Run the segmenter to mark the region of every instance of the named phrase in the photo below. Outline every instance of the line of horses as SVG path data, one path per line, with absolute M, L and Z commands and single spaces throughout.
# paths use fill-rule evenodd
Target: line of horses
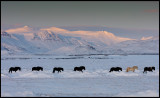
M 151 67 L 144 67 L 144 69 L 143 73 L 147 73 L 147 71 L 152 72 L 153 72 L 154 69 L 155 71 L 155 67 L 153 66 Z M 79 71 L 83 73 L 83 70 L 86 70 L 85 66 L 81 66 L 79 67 L 74 67 L 74 70 L 72 71 Z M 9 74 L 11 72 L 12 74 L 12 70 L 13 71 L 17 72 L 15 71 L 21 71 L 21 68 L 19 67 L 10 67 L 9 70 Z M 135 66 L 131 67 L 127 67 L 126 72 L 132 71 L 135 72 L 133 71 L 138 70 L 138 66 Z M 119 71 L 117 72 L 122 71 L 122 68 L 120 67 L 113 67 L 109 69 L 111 70 L 108 72 L 117 71 Z M 52 74 L 53 73 L 55 73 L 55 71 L 58 71 L 58 73 L 62 71 L 63 71 L 65 70 L 61 67 L 54 67 L 53 70 Z M 35 67 L 32 67 L 32 71 L 41 71 L 39 70 L 43 71 L 43 68 L 39 66 Z
M 151 67 L 144 67 L 144 69 L 143 73 L 147 73 L 147 71 L 152 72 L 153 72 L 153 69 L 155 72 L 155 67 L 153 66 Z M 135 72 L 133 71 L 138 70 L 138 66 L 135 66 L 131 67 L 127 67 L 126 72 L 132 71 Z M 120 67 L 112 67 L 109 72 L 115 71 L 119 71 L 117 72 L 122 71 L 122 68 Z
M 21 68 L 19 67 L 10 67 L 9 69 L 9 73 L 13 73 L 11 72 L 13 71 L 17 72 L 15 71 L 21 71 Z M 72 71 L 79 71 L 83 73 L 83 70 L 85 70 L 85 66 L 81 66 L 79 67 L 74 67 L 74 70 Z M 54 67 L 53 70 L 52 74 L 53 73 L 55 73 L 55 71 L 58 71 L 58 73 L 62 71 L 63 71 L 65 70 L 61 67 Z M 36 67 L 32 67 L 32 71 L 43 71 L 43 67 L 38 66 Z

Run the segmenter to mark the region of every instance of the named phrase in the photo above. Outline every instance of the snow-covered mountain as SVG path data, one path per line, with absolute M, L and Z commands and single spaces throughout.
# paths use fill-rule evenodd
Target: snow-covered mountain
M 153 37 L 153 38 L 145 40 L 134 40 L 126 41 L 119 43 L 115 45 L 113 45 L 109 47 L 108 47 L 105 49 L 109 51 L 105 51 L 109 54 L 159 54 L 159 38 L 157 37 L 158 38 Z
M 63 29 L 55 27 L 46 28 L 42 28 L 38 30 L 28 26 L 18 28 L 10 29 L 1 32 L 1 52 L 5 54 L 20 54 L 24 53 L 31 54 L 68 54 L 66 55 L 73 54 L 102 54 L 100 53 L 109 54 L 137 54 L 154 53 L 159 54 L 159 37 L 144 37 L 140 40 L 115 36 L 113 33 L 105 31 L 70 31 Z

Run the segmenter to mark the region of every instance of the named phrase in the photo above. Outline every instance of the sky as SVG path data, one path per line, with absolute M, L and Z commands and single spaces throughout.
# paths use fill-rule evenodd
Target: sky
M 74 26 L 89 25 L 93 25 L 110 27 L 115 28 L 132 29 L 159 30 L 159 1 L 1 1 L 1 24 L 12 25 L 27 25 L 40 27 L 51 26 Z

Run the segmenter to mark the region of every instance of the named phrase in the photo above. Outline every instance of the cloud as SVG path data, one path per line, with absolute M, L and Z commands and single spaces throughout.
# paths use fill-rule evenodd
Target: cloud
M 147 9 L 149 10 L 144 10 L 144 12 L 151 13 L 156 13 L 160 11 L 157 9 Z

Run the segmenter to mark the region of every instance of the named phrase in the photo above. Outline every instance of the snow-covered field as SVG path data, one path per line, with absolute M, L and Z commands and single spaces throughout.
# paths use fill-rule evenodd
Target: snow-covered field
M 104 96 L 108 97 L 119 96 L 159 96 L 159 55 L 100 55 L 90 55 L 68 56 L 41 55 L 1 55 L 1 96 L 46 96 L 44 97 L 50 96 L 54 97 L 58 96 L 64 96 L 68 97 L 70 96 L 74 97 L 80 96 L 78 97 L 87 96 Z M 14 73 L 8 73 L 8 69 L 13 66 L 20 66 L 22 69 L 22 71 L 12 72 Z M 156 70 L 153 72 L 149 72 L 143 74 L 143 68 L 149 66 L 155 66 Z M 84 65 L 87 69 L 83 72 L 73 72 L 74 67 Z M 113 72 L 109 73 L 110 68 L 117 66 L 122 67 L 123 72 Z M 134 72 L 125 72 L 126 67 L 138 66 L 138 70 Z M 63 67 L 64 71 L 60 73 L 52 73 L 54 67 Z M 35 72 L 30 71 L 35 66 L 43 66 L 43 71 Z

